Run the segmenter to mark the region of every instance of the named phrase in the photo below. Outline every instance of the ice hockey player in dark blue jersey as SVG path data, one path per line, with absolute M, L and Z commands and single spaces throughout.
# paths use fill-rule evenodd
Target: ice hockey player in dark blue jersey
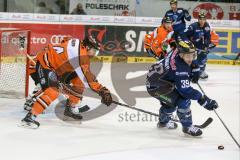
M 189 21 L 191 20 L 191 16 L 189 14 L 188 10 L 181 8 L 177 8 L 177 2 L 178 4 L 177 0 L 171 0 L 170 2 L 171 10 L 169 10 L 165 13 L 165 17 L 169 17 L 173 20 L 173 24 L 172 24 L 174 32 L 174 36 L 176 40 L 178 35 L 178 34 L 182 33 L 186 28 L 186 24 L 185 20 Z
M 205 71 L 207 59 L 207 54 L 209 53 L 209 49 L 210 49 L 213 47 L 211 41 L 211 36 L 210 31 L 211 33 L 211 28 L 207 21 L 206 20 L 206 15 L 204 12 L 200 12 L 198 18 L 198 22 L 195 22 L 190 25 L 189 26 L 180 36 L 182 40 L 191 40 L 197 49 L 198 55 L 198 56 L 197 60 L 201 70 L 200 77 L 202 79 L 207 79 L 208 77 L 207 73 Z
M 159 111 L 159 121 L 157 126 L 160 128 L 164 128 L 173 129 L 177 128 L 177 124 L 171 120 L 172 114 L 177 109 L 177 116 L 178 116 L 183 128 L 183 132 L 189 135 L 194 136 L 200 136 L 202 133 L 201 129 L 196 127 L 192 123 L 192 116 L 190 107 L 191 103 L 191 100 L 196 100 L 202 106 L 208 110 L 217 109 L 218 105 L 216 101 L 209 98 L 190 86 L 191 81 L 195 83 L 199 80 L 199 68 L 194 64 L 194 60 L 196 57 L 196 51 L 194 46 L 191 41 L 181 41 L 177 43 L 177 49 L 173 50 L 167 57 L 151 66 L 151 67 L 147 75 L 147 82 L 146 84 L 148 93 L 153 97 L 158 99 L 161 103 L 161 107 Z

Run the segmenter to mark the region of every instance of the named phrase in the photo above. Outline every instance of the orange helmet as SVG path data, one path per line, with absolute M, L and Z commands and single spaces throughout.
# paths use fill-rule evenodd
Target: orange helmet
M 144 40 L 144 48 L 146 49 L 150 49 L 151 47 L 151 46 L 153 39 L 153 34 L 146 34 Z
M 212 43 L 217 46 L 219 43 L 219 36 L 213 29 L 210 34 L 211 34 L 211 43 Z

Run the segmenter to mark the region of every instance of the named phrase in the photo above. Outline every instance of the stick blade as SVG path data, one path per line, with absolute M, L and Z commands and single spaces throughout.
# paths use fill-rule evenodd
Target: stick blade
M 194 125 L 197 127 L 203 129 L 210 125 L 212 123 L 213 119 L 214 118 L 209 117 L 203 124 L 199 125 Z

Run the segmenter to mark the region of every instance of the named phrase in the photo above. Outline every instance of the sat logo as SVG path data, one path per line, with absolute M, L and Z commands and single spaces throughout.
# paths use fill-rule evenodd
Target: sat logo
M 196 19 L 198 19 L 198 15 L 200 11 L 202 12 L 203 10 L 206 14 L 207 19 L 216 19 L 220 20 L 223 19 L 224 14 L 223 9 L 219 6 L 213 3 L 202 3 L 200 4 L 193 9 L 193 17 Z

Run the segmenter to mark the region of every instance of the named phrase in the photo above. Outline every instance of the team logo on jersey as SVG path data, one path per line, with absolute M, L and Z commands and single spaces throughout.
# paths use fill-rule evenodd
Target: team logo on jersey
M 205 27 L 205 30 L 208 31 L 210 30 L 210 27 Z
M 201 3 L 200 5 L 196 6 L 193 10 L 193 17 L 197 19 L 198 19 L 198 15 L 201 10 L 202 13 L 202 11 L 206 13 L 206 18 L 209 19 L 223 19 L 224 13 L 222 8 L 214 3 Z
M 174 22 L 176 22 L 178 17 L 178 15 L 173 15 L 173 17 L 172 17 Z
M 183 12 L 183 10 L 179 10 L 177 11 L 179 14 Z

